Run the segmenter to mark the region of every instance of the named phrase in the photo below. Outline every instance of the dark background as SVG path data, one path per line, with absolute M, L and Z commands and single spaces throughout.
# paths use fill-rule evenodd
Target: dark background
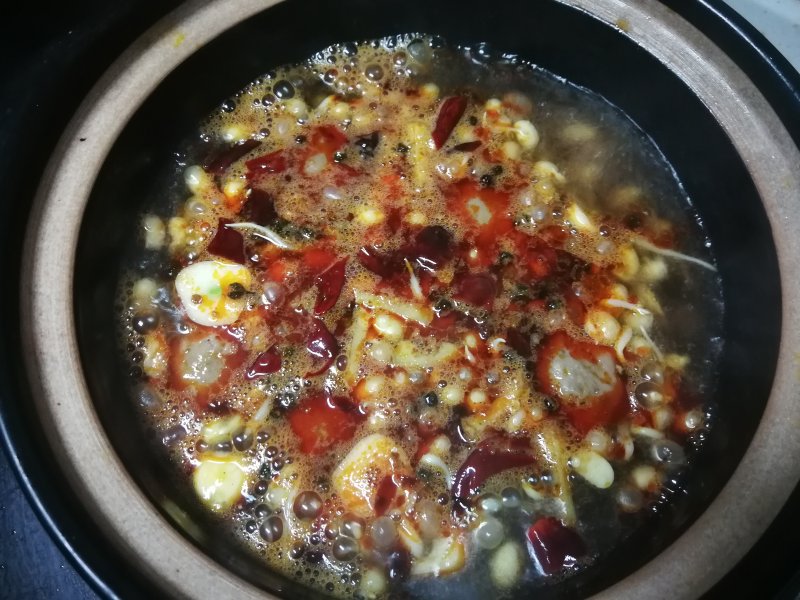
M 101 544 L 89 520 L 74 520 L 79 511 L 57 492 L 61 483 L 37 450 L 42 441 L 24 428 L 30 409 L 19 375 L 19 355 L 14 300 L 20 250 L 27 212 L 39 178 L 55 142 L 84 95 L 117 55 L 158 18 L 179 3 L 174 0 L 147 2 L 140 0 L 83 0 L 78 6 L 52 2 L 21 3 L 13 8 L 0 8 L 0 229 L 0 253 L 3 269 L 0 299 L 0 315 L 5 319 L 0 364 L 12 368 L 0 378 L 0 400 L 4 422 L 20 454 L 0 455 L 0 598 L 57 598 L 96 599 L 98 593 L 109 595 L 111 589 L 123 597 L 152 597 L 151 593 Z M 706 598 L 800 598 L 800 527 L 794 514 L 800 507 L 800 493 L 796 490 L 783 512 L 738 567 L 709 593 Z M 51 520 L 61 525 L 60 546 L 55 544 L 34 511 L 23 489 L 35 486 L 38 495 L 51 511 Z M 758 57 L 728 33 L 715 40 L 724 47 L 727 39 L 757 67 Z M 31 476 L 18 481 L 11 464 L 20 458 Z M 796 103 L 792 120 L 800 119 Z M 79 573 L 88 574 L 91 585 Z

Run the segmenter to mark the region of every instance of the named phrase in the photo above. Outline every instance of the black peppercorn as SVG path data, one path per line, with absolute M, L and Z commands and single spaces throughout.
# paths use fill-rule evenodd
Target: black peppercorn
M 244 296 L 246 292 L 246 290 L 243 285 L 237 282 L 233 282 L 235 283 L 230 284 L 228 290 L 228 297 L 232 299 L 238 299 Z
M 432 407 L 438 405 L 439 401 L 438 395 L 432 391 L 424 394 L 423 397 L 425 404 Z

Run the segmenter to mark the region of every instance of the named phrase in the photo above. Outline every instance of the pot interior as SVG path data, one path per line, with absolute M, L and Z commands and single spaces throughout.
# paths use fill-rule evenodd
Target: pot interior
M 458 3 L 407 0 L 400 11 L 392 4 L 358 0 L 336 2 L 288 0 L 240 24 L 201 49 L 165 79 L 131 119 L 105 161 L 87 206 L 78 247 L 74 296 L 79 346 L 85 374 L 98 414 L 113 445 L 132 476 L 161 511 L 198 546 L 240 576 L 280 595 L 311 596 L 311 592 L 272 574 L 220 532 L 193 501 L 193 494 L 170 477 L 145 428 L 131 425 L 139 420 L 129 390 L 129 376 L 116 342 L 115 295 L 125 255 L 138 234 L 137 217 L 172 164 L 180 141 L 195 134 L 197 124 L 223 99 L 274 66 L 301 60 L 329 44 L 418 31 L 444 36 L 452 45 L 487 42 L 500 51 L 513 53 L 602 96 L 620 108 L 651 137 L 671 163 L 704 224 L 717 259 L 725 303 L 724 344 L 719 364 L 717 425 L 684 484 L 688 494 L 675 494 L 672 503 L 642 516 L 643 526 L 613 552 L 579 575 L 554 586 L 549 592 L 563 597 L 584 596 L 622 579 L 669 544 L 702 512 L 727 481 L 748 446 L 767 401 L 777 358 L 780 322 L 780 279 L 769 224 L 748 172 L 723 130 L 705 107 L 671 71 L 617 29 L 558 2 L 507 1 L 501 10 L 486 11 L 485 3 L 469 0 Z

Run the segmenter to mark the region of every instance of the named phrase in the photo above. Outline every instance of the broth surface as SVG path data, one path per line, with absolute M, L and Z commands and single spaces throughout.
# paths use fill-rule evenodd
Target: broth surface
M 664 502 L 663 486 L 678 481 L 713 424 L 706 411 L 720 346 L 721 300 L 708 242 L 675 175 L 649 139 L 604 100 L 513 57 L 493 55 L 486 47 L 452 48 L 436 37 L 406 36 L 329 48 L 303 63 L 267 74 L 221 105 L 183 150 L 173 183 L 158 192 L 142 223 L 133 268 L 120 287 L 121 338 L 129 358 L 145 426 L 155 430 L 175 465 L 175 478 L 189 478 L 199 500 L 270 568 L 335 597 L 486 597 L 551 584 L 589 567 L 629 534 L 629 516 Z

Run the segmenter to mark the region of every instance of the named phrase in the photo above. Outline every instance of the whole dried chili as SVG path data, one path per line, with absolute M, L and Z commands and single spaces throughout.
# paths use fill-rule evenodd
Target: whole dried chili
M 467 98 L 464 96 L 455 96 L 445 99 L 441 106 L 432 135 L 432 138 L 436 149 L 440 149 L 450 136 L 456 125 L 463 115 L 467 104 Z

